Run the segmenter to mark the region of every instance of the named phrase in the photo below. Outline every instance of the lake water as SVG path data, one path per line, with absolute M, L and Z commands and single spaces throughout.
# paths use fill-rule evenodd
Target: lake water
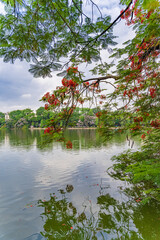
M 0 131 L 0 240 L 51 240 L 55 239 L 74 240 L 91 240 L 89 239 L 108 240 L 114 239 L 123 240 L 160 240 L 160 206 L 157 202 L 153 201 L 145 205 L 140 202 L 136 202 L 134 198 L 125 194 L 123 190 L 131 187 L 125 182 L 116 180 L 109 176 L 106 170 L 113 164 L 111 157 L 129 148 L 125 134 L 118 133 L 111 139 L 104 142 L 96 130 L 90 129 L 81 130 L 68 130 L 65 137 L 73 142 L 73 149 L 66 149 L 64 143 L 56 142 L 49 144 L 46 148 L 41 145 L 42 138 L 40 130 L 26 131 L 18 131 L 14 130 L 9 132 Z

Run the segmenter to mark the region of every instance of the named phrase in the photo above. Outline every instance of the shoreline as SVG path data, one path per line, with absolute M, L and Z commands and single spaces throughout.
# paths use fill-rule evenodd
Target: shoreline
M 66 128 L 66 130 L 69 129 L 69 130 L 78 129 L 97 129 L 97 127 L 71 127 L 73 128 L 69 127 L 71 128 Z M 32 128 L 28 128 L 28 129 L 33 130 L 43 130 L 47 128 L 43 128 L 37 127 L 39 128 L 33 127 Z
M 98 129 L 98 127 L 68 127 L 70 128 L 66 128 L 66 130 L 71 130 L 86 129 L 84 130 L 88 129 L 86 130 L 91 129 Z M 44 130 L 47 128 L 35 127 L 29 127 L 31 128 L 26 128 L 24 129 L 28 129 L 32 131 L 33 130 Z M 124 130 L 124 128 L 118 127 L 112 127 L 108 129 L 111 130 L 116 130 L 121 129 L 119 130 Z M 22 129 L 23 131 L 23 128 L 12 128 L 12 130 L 14 130 L 17 129 L 15 130 Z M 0 128 L 0 130 L 7 130 L 7 128 Z

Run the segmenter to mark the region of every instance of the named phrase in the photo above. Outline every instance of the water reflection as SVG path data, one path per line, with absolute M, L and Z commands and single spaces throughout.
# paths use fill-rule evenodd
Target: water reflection
M 60 142 L 54 142 L 45 148 L 41 146 L 42 138 L 41 131 L 37 130 L 33 131 L 25 130 L 27 131 L 0 131 L 0 240 L 31 240 L 74 239 L 78 240 L 97 239 L 114 239 L 129 240 L 127 239 L 159 240 L 160 232 L 160 216 L 160 207 L 156 202 L 152 202 L 145 207 L 141 202 L 136 202 L 134 195 L 130 192 L 124 191 L 128 185 L 120 180 L 114 180 L 106 171 L 113 163 L 110 159 L 114 154 L 118 154 L 129 147 L 126 141 L 126 135 L 118 133 L 111 139 L 105 143 L 96 130 L 83 130 L 70 130 L 66 131 L 66 139 L 73 141 L 73 149 L 66 149 L 64 143 Z M 139 197 L 137 189 L 137 196 Z
M 96 129 L 73 129 L 71 130 L 66 130 L 65 135 L 66 143 L 68 140 L 72 140 L 73 148 L 75 150 L 85 149 L 96 148 L 94 149 L 99 148 L 103 146 L 108 146 L 113 144 L 113 142 L 116 142 L 116 144 L 121 143 L 126 141 L 126 137 L 125 134 L 122 134 L 117 131 L 115 136 L 111 138 L 103 136 L 102 137 Z M 25 149 L 31 149 L 34 145 L 41 151 L 45 150 L 50 151 L 52 150 L 55 145 L 56 147 L 58 142 L 53 142 L 46 145 L 43 144 L 44 141 L 43 130 L 35 130 L 23 129 L 25 130 L 19 129 L 16 129 L 12 130 L 6 130 L 0 131 L 0 144 L 3 144 L 6 139 L 6 143 L 12 147 L 22 147 Z M 63 142 L 59 142 L 58 145 L 60 144 L 63 150 L 66 148 L 66 144 Z
M 0 145 L 4 144 L 5 137 L 6 135 L 6 131 L 4 130 L 0 130 Z
M 157 208 L 157 204 L 156 202 L 146 205 L 135 203 L 134 199 L 126 199 L 126 201 L 121 201 L 114 198 L 108 193 L 104 193 L 100 185 L 99 194 L 97 201 L 98 208 L 94 210 L 91 199 L 82 203 L 83 210 L 80 213 L 72 202 L 67 192 L 71 192 L 73 190 L 73 186 L 71 186 L 71 191 L 64 189 L 59 190 L 61 196 L 58 196 L 54 193 L 50 195 L 50 199 L 46 201 L 40 199 L 37 205 L 43 207 L 44 210 L 41 216 L 44 222 L 43 229 L 41 235 L 47 240 L 53 239 L 66 240 L 94 240 L 98 239 L 137 240 L 158 240 L 160 235 L 160 208 Z M 150 219 L 149 215 L 152 211 L 152 218 Z

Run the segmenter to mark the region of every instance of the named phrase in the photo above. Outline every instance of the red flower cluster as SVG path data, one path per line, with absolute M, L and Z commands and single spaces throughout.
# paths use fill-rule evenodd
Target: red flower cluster
M 54 94 L 50 95 L 50 94 L 48 91 L 42 98 L 43 101 L 48 101 L 48 103 L 50 103 L 48 104 L 45 104 L 45 109 L 47 110 L 49 107 L 49 105 L 50 104 L 51 105 L 55 105 L 56 106 L 60 105 L 60 101 L 56 98 Z
M 141 117 L 134 117 L 134 122 L 142 122 L 143 120 L 143 118 Z
M 49 104 L 51 105 L 55 105 L 56 106 L 60 104 L 60 102 L 54 95 L 53 93 L 48 99 Z
M 100 89 L 96 89 L 95 93 L 96 92 L 97 93 L 101 93 L 102 90 Z
M 92 84 L 90 86 L 90 91 L 94 91 L 92 90 L 95 89 L 99 87 L 99 83 L 96 81 L 92 82 Z
M 63 78 L 62 81 L 62 85 L 66 87 L 70 86 L 69 85 L 69 81 L 65 78 Z
M 155 94 L 156 91 L 154 87 L 150 87 L 149 92 L 150 90 L 150 95 L 152 98 L 156 97 L 156 92 Z
M 144 134 L 142 134 L 141 137 L 143 139 L 145 139 L 146 135 Z
M 141 129 L 141 126 L 140 125 L 136 125 L 136 126 L 131 129 L 131 130 L 136 131 Z
M 66 148 L 68 149 L 72 149 L 72 142 L 70 141 L 69 140 L 66 144 Z
M 84 87 L 89 86 L 89 82 L 85 82 L 83 83 Z
M 132 12 L 129 8 L 121 17 L 122 19 L 126 19 L 126 20 L 131 16 L 131 12 Z M 120 14 L 122 14 L 124 10 L 123 8 L 120 12 Z
M 126 89 L 123 93 L 123 95 L 124 97 L 127 93 Z
M 49 105 L 47 104 L 45 104 L 45 107 L 44 107 L 46 111 L 49 107 Z
M 49 133 L 50 134 L 52 129 L 53 128 L 49 127 L 44 130 L 44 134 Z
M 159 128 L 160 126 L 160 120 L 156 120 L 151 122 L 151 126 L 155 128 Z
M 144 113 L 143 112 L 144 116 L 149 116 L 149 113 L 145 112 Z
M 85 101 L 81 98 L 77 101 L 81 104 L 85 103 L 83 102 Z
M 96 115 L 99 119 L 102 115 L 102 112 L 97 112 Z
M 44 96 L 44 98 L 49 98 L 50 94 L 48 91 Z
M 64 78 L 62 80 L 62 84 L 64 87 L 68 87 L 75 88 L 78 84 L 74 81 L 72 79 L 68 80 Z
M 106 99 L 106 96 L 104 95 L 100 95 L 101 100 L 102 99 Z
M 75 88 L 78 84 L 72 80 L 69 80 L 69 86 L 73 88 Z
M 71 74 L 72 73 L 77 73 L 78 71 L 78 67 L 70 67 L 67 69 L 67 73 Z
M 135 200 L 137 201 L 135 202 L 141 202 L 142 199 L 140 198 Z

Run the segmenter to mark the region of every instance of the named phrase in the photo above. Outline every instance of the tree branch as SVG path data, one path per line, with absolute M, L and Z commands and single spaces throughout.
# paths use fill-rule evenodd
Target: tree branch
M 126 12 L 132 3 L 132 0 L 130 2 L 123 12 L 109 25 L 102 33 L 97 36 L 96 36 L 94 40 L 96 40 L 104 34 L 116 23 L 118 19 L 120 19 L 122 15 Z
M 60 17 L 66 25 L 70 31 L 74 36 L 75 37 L 77 37 L 77 34 L 73 31 L 72 30 L 68 23 L 67 23 L 65 19 L 60 13 L 57 8 L 56 9 L 53 2 L 52 6 L 53 4 L 53 7 L 57 12 Z
M 120 79 L 119 78 L 119 76 L 116 76 L 109 74 L 103 77 L 97 77 L 88 79 L 83 81 L 83 82 L 94 81 L 92 80 L 98 81 L 105 80 L 111 78 L 112 78 L 116 80 Z
M 80 55 L 81 51 L 82 53 L 83 51 L 87 46 L 88 48 L 88 45 L 92 42 L 93 42 L 92 45 L 89 46 L 92 47 L 94 43 L 94 41 L 98 41 L 96 40 L 101 37 L 103 35 L 117 22 L 121 17 L 129 8 L 133 1 L 134 0 L 131 0 L 127 7 L 125 9 L 112 23 L 102 32 L 94 38 L 92 40 L 88 41 L 86 45 L 75 55 L 75 57 Z

